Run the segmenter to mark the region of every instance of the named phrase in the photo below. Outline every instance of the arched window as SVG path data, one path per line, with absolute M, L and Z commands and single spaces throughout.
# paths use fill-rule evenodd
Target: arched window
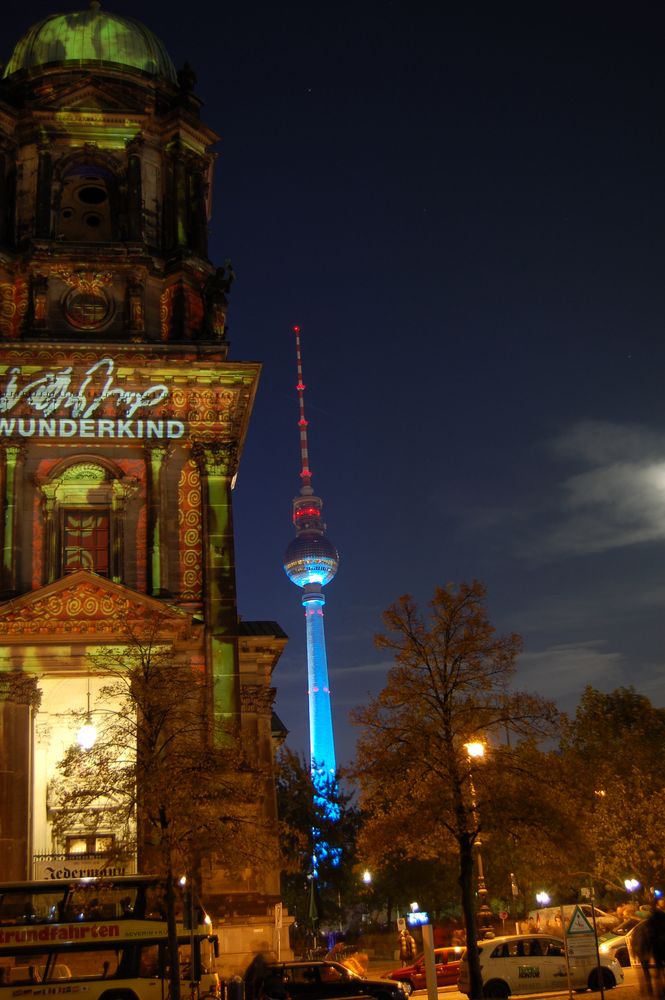
M 64 464 L 59 464 L 46 481 L 40 484 L 45 515 L 45 577 L 47 582 L 80 570 L 88 570 L 121 583 L 123 575 L 124 516 L 127 500 L 136 493 L 137 483 L 132 477 L 126 477 L 110 462 L 88 458 Z

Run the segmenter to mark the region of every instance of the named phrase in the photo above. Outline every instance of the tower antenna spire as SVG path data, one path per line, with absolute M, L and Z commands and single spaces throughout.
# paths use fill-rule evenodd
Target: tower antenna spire
M 338 819 L 339 808 L 336 798 L 336 764 L 324 627 L 323 609 L 325 604 L 324 586 L 333 579 L 338 569 L 339 557 L 335 547 L 325 534 L 326 528 L 322 515 L 323 502 L 314 492 L 311 482 L 312 475 L 309 465 L 307 426 L 304 403 L 305 385 L 303 381 L 300 327 L 295 325 L 292 329 L 296 338 L 297 376 L 301 463 L 301 486 L 299 495 L 293 499 L 293 522 L 296 532 L 284 555 L 284 569 L 290 580 L 303 591 L 301 598 L 305 613 L 307 649 L 310 753 L 311 773 L 317 802 L 329 818 Z M 323 858 L 330 857 L 334 864 L 339 862 L 339 856 L 333 856 L 335 850 L 315 835 L 313 864 L 315 872 Z
M 301 495 L 310 495 L 314 492 L 311 483 L 311 471 L 309 465 L 308 442 L 307 428 L 308 424 L 305 415 L 304 397 L 306 388 L 303 378 L 301 343 L 300 337 L 301 331 L 300 326 L 296 325 L 292 327 L 296 340 L 297 378 L 296 388 L 298 393 L 299 407 L 299 418 L 298 423 L 300 431 L 301 471 Z

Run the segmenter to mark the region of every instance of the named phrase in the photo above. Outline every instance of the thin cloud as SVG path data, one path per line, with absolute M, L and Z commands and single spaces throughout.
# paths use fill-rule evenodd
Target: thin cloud
M 553 451 L 560 456 L 592 467 L 571 476 L 562 483 L 559 522 L 545 539 L 545 549 L 551 554 L 577 554 L 596 553 L 644 543 L 665 541 L 665 435 L 637 425 L 622 425 L 590 421 L 574 425 L 554 443 Z
M 626 683 L 622 665 L 621 653 L 607 649 L 605 640 L 590 640 L 585 642 L 553 645 L 540 651 L 524 653 L 520 658 L 515 684 L 517 688 L 525 689 L 556 701 L 561 708 L 570 711 L 577 703 L 584 688 L 589 685 L 599 690 L 610 691 Z

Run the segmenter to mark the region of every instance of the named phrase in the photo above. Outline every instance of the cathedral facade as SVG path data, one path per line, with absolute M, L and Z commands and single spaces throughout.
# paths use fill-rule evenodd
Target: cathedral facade
M 50 790 L 57 764 L 77 734 L 70 710 L 82 708 L 103 682 L 90 674 L 90 654 L 125 639 L 119 623 L 140 623 L 158 615 L 165 637 L 194 665 L 207 671 L 214 717 L 237 728 L 263 770 L 272 766 L 274 746 L 271 675 L 287 637 L 274 622 L 241 622 L 236 603 L 232 491 L 259 377 L 258 364 L 230 361 L 226 333 L 227 298 L 233 276 L 229 266 L 216 267 L 208 260 L 207 239 L 215 134 L 202 123 L 191 70 L 178 72 L 157 36 L 137 21 L 103 11 L 95 0 L 88 10 L 50 17 L 32 27 L 17 44 L 0 81 L 0 750 L 0 881 L 42 878 L 54 871 L 103 871 L 116 833 L 111 829 L 83 836 L 74 816 L 68 836 L 54 838 Z M 265 932 L 268 941 L 279 892 L 279 872 L 249 868 L 234 874 L 211 867 L 203 886 L 206 902 L 227 930 L 221 941 L 228 953 L 240 955 Z M 257 806 L 269 821 L 275 818 L 274 783 L 257 790 Z

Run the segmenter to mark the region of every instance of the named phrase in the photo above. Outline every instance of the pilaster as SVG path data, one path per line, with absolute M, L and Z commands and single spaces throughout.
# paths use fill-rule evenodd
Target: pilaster
M 31 860 L 32 852 L 30 815 L 32 758 L 32 737 L 33 711 L 39 705 L 40 694 L 35 677 L 20 672 L 0 674 L 0 856 L 2 860 L 3 879 L 7 881 L 22 881 L 31 877 Z
M 168 580 L 168 545 L 164 544 L 167 502 L 164 480 L 164 470 L 166 462 L 172 450 L 168 445 L 154 445 L 147 449 L 148 491 L 148 587 L 152 596 L 159 597 L 169 593 Z
M 4 486 L 3 551 L 2 574 L 2 589 L 6 597 L 16 593 L 17 581 L 17 566 L 19 554 L 17 526 L 17 513 L 20 509 L 19 499 L 20 479 L 18 471 L 24 456 L 24 448 L 20 445 L 9 444 L 4 446 L 5 465 Z
M 234 546 L 231 493 L 232 479 L 237 463 L 236 445 L 217 442 L 206 443 L 198 441 L 193 444 L 193 456 L 200 469 L 203 507 L 205 511 L 203 549 L 205 615 L 210 657 L 213 704 L 216 738 L 220 738 L 219 730 L 237 730 L 240 716 L 240 698 Z

